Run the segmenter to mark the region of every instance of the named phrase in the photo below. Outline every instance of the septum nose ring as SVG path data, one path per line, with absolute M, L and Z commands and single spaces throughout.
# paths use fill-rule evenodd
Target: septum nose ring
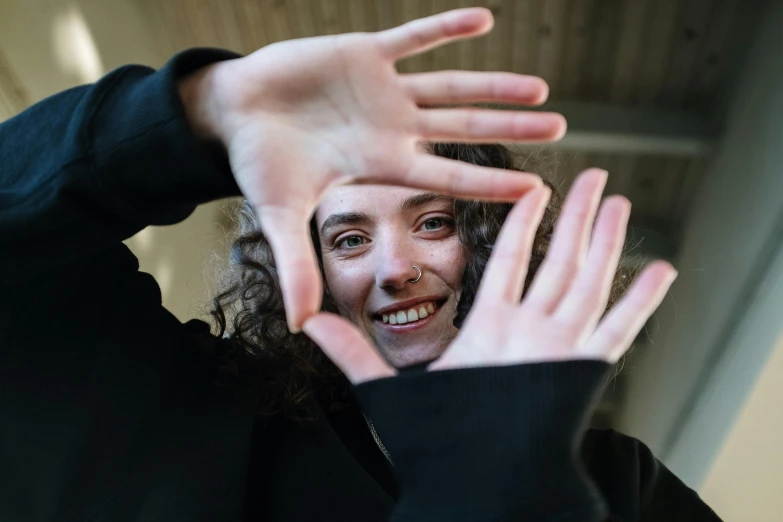
M 408 280 L 409 282 L 414 283 L 418 282 L 420 279 L 422 275 L 422 270 L 418 267 L 414 265 L 412 268 L 416 269 L 418 273 L 418 277 L 417 278 Z

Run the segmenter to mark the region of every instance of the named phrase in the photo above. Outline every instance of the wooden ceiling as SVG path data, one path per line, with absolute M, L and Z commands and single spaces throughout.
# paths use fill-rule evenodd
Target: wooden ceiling
M 755 14 L 740 0 L 168 0 L 139 0 L 167 54 L 193 46 L 216 46 L 247 53 L 279 40 L 354 31 L 376 31 L 452 8 L 482 5 L 493 11 L 497 24 L 487 37 L 449 45 L 399 63 L 401 72 L 444 69 L 503 70 L 539 75 L 550 84 L 550 100 L 685 110 L 711 116 L 731 87 Z M 677 236 L 709 160 L 695 157 L 566 151 L 554 154 L 549 148 L 539 158 L 540 170 L 565 190 L 578 172 L 589 165 L 607 168 L 611 174 L 607 192 L 625 194 L 634 204 L 634 223 L 657 237 L 662 243 L 651 250 L 666 257 L 676 252 Z
M 496 22 L 493 32 L 485 37 L 449 45 L 399 63 L 402 72 L 444 69 L 505 70 L 542 76 L 550 85 L 550 100 L 693 112 L 709 119 L 722 113 L 757 15 L 743 0 L 131 0 L 142 12 L 155 37 L 161 63 L 174 52 L 194 46 L 216 46 L 247 53 L 279 40 L 352 31 L 376 31 L 451 8 L 481 5 L 494 11 Z M 677 236 L 710 158 L 649 153 L 585 152 L 577 150 L 554 152 L 550 149 L 532 150 L 541 171 L 566 190 L 576 173 L 588 166 L 605 167 L 611 174 L 607 192 L 625 194 L 634 204 L 633 222 L 672 245 L 678 244 Z M 0 54 L 0 121 L 28 106 L 23 89 Z M 667 257 L 674 247 L 652 252 Z
M 488 37 L 450 45 L 400 63 L 403 72 L 439 69 L 504 70 L 543 76 L 551 86 L 551 99 L 708 110 L 716 101 L 735 66 L 736 51 L 743 47 L 754 13 L 742 0 L 166 0 L 140 0 L 163 45 L 170 52 L 194 46 L 217 46 L 247 53 L 273 42 L 293 38 L 353 31 L 376 31 L 451 8 L 481 5 L 493 10 L 497 24 Z

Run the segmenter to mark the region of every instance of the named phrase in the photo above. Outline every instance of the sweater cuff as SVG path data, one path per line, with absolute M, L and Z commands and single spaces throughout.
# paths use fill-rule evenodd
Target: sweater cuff
M 581 441 L 610 366 L 607 362 L 592 360 L 563 361 L 406 374 L 357 385 L 356 393 L 399 473 L 403 493 L 397 510 L 402 520 L 412 513 L 426 514 L 429 520 L 578 520 L 582 522 L 601 520 L 606 510 L 601 497 L 579 458 Z
M 149 224 L 167 224 L 178 221 L 200 204 L 213 200 L 241 194 L 230 170 L 227 154 L 221 145 L 198 140 L 190 128 L 178 90 L 179 80 L 198 69 L 219 61 L 237 58 L 237 53 L 215 49 L 192 49 L 178 54 L 157 72 L 145 67 L 128 66 L 118 69 L 101 80 L 106 88 L 97 90 L 103 94 L 90 118 L 90 155 L 100 182 L 109 184 L 110 193 L 123 195 L 121 203 L 146 216 Z

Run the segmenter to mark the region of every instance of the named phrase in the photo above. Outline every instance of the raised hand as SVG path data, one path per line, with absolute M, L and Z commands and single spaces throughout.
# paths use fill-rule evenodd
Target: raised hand
M 492 366 L 576 359 L 594 359 L 614 363 L 625 353 L 647 320 L 659 305 L 678 273 L 668 262 L 654 261 L 642 271 L 627 293 L 603 318 L 624 241 L 631 203 L 620 195 L 605 199 L 595 220 L 607 174 L 600 170 L 588 170 L 577 179 L 567 197 L 548 252 L 525 298 L 520 301 L 535 235 L 550 195 L 547 187 L 538 188 L 525 195 L 510 212 L 496 243 L 472 309 L 457 337 L 440 358 L 428 366 L 430 371 L 467 367 Z M 308 320 L 303 328 L 354 383 L 396 375 L 395 371 L 347 320 L 337 316 L 323 313 Z
M 424 105 L 490 102 L 535 105 L 545 102 L 549 89 L 541 78 L 504 73 L 485 73 L 446 71 L 405 75 L 397 74 L 395 61 L 456 40 L 488 33 L 494 20 L 486 8 L 454 10 L 377 33 L 356 33 L 288 41 L 270 45 L 249 56 L 211 66 L 183 82 L 181 91 L 193 128 L 205 136 L 220 139 L 226 146 L 237 182 L 258 213 L 263 231 L 270 241 L 279 272 L 290 328 L 295 329 L 319 309 L 322 285 L 308 231 L 308 221 L 325 191 L 338 183 L 363 183 L 403 185 L 466 197 L 512 201 L 541 184 L 536 176 L 480 167 L 437 157 L 423 152 L 417 143 L 440 141 L 458 142 L 549 141 L 559 139 L 565 131 L 565 120 L 558 114 L 476 109 L 432 109 Z

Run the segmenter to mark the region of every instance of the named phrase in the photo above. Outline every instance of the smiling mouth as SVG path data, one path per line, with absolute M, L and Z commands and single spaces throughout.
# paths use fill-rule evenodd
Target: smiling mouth
M 376 315 L 376 320 L 381 320 L 384 324 L 395 325 L 401 325 L 419 322 L 436 313 L 447 299 L 436 301 L 430 301 L 419 303 L 414 306 L 383 314 Z

